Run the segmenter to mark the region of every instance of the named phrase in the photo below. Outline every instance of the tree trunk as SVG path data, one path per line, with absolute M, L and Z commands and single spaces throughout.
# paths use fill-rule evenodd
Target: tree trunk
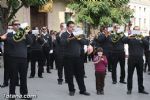
M 0 34 L 4 34 L 6 32 L 7 28 L 7 22 L 5 18 L 6 18 L 5 15 L 4 11 L 5 13 L 5 8 L 0 7 Z

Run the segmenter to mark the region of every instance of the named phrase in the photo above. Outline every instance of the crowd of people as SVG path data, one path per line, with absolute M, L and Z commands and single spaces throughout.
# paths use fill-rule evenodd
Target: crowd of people
M 104 94 L 105 77 L 107 70 L 112 73 L 112 84 L 117 84 L 117 74 L 116 70 L 117 68 L 117 64 L 120 63 L 120 78 L 119 82 L 123 84 L 127 84 L 127 95 L 132 93 L 133 78 L 133 74 L 135 67 L 137 71 L 138 81 L 138 93 L 149 94 L 149 93 L 145 91 L 143 84 L 143 71 L 147 71 L 147 64 L 148 66 L 148 71 L 150 71 L 150 36 L 144 37 L 142 35 L 136 34 L 128 36 L 124 35 L 124 32 L 120 32 L 120 25 L 114 25 L 112 32 L 108 31 L 108 27 L 101 27 L 100 32 L 96 35 L 90 35 L 89 38 L 83 37 L 77 37 L 73 34 L 75 26 L 75 23 L 72 21 L 68 21 L 66 25 L 63 23 L 60 24 L 60 31 L 58 32 L 51 30 L 51 31 L 44 25 L 40 30 L 36 27 L 34 31 L 27 29 L 24 31 L 23 38 L 16 40 L 15 36 L 16 37 L 20 36 L 18 32 L 20 32 L 20 23 L 18 20 L 14 20 L 8 28 L 7 34 L 0 36 L 0 41 L 4 43 L 3 58 L 4 56 L 4 81 L 1 87 L 3 88 L 9 86 L 9 94 L 15 95 L 15 87 L 20 86 L 20 95 L 28 95 L 27 80 L 27 73 L 30 67 L 31 71 L 29 78 L 34 78 L 36 73 L 36 66 L 38 69 L 37 73 L 39 78 L 43 78 L 43 73 L 45 72 L 44 67 L 46 65 L 46 72 L 51 74 L 51 69 L 54 69 L 54 63 L 55 61 L 55 66 L 58 72 L 58 84 L 61 85 L 64 80 L 68 85 L 69 95 L 74 97 L 75 90 L 73 78 L 75 77 L 80 90 L 79 94 L 88 96 L 91 94 L 86 91 L 86 87 L 84 82 L 84 78 L 86 78 L 84 67 L 84 63 L 87 63 L 87 56 L 91 62 L 93 61 L 95 68 L 96 90 L 98 95 Z M 125 66 L 126 58 L 124 46 L 127 43 L 129 47 L 128 64 L 128 68 L 127 83 L 125 80 L 126 73 L 125 72 Z M 93 52 L 87 53 L 86 50 L 89 45 L 93 47 Z M 136 27 L 132 30 L 139 31 L 139 27 Z M 145 53 L 145 65 L 144 63 L 143 56 Z M 14 100 L 14 98 L 10 98 L 10 100 Z M 63 80 L 63 74 L 65 78 Z M 27 98 L 30 100 L 33 98 Z

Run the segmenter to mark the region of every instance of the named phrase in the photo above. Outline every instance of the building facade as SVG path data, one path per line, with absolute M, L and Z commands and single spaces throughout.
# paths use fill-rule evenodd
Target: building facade
M 131 0 L 129 4 L 130 8 L 134 10 L 134 14 L 132 15 L 135 17 L 131 18 L 132 25 L 132 29 L 134 26 L 139 26 L 141 30 L 144 34 L 144 35 L 148 35 L 148 31 L 150 30 L 150 0 Z
M 67 1 L 70 1 L 68 0 L 53 0 L 53 8 L 52 12 L 44 13 L 39 12 L 38 10 L 39 9 L 35 7 L 25 8 L 24 7 L 20 9 L 16 15 L 16 19 L 18 19 L 22 22 L 26 22 L 30 24 L 32 28 L 37 27 L 41 28 L 43 26 L 49 26 L 47 27 L 51 30 L 54 30 L 59 31 L 59 24 L 62 22 L 67 22 L 69 20 L 73 20 L 72 11 L 67 8 Z M 132 28 L 135 26 L 139 26 L 142 31 L 146 34 L 147 34 L 150 29 L 150 0 L 131 0 L 129 4 L 130 8 L 134 10 L 133 18 L 131 18 L 132 25 L 131 29 Z
M 38 27 L 41 28 L 43 26 L 49 26 L 47 27 L 51 30 L 54 30 L 59 31 L 59 24 L 62 22 L 67 22 L 68 20 L 72 20 L 72 11 L 67 8 L 67 1 L 65 0 L 53 0 L 53 8 L 52 12 L 44 13 L 38 11 L 38 8 L 34 7 L 26 8 L 24 7 L 19 10 L 16 15 L 16 19 L 20 20 L 21 22 L 25 22 L 29 23 L 30 26 L 31 24 L 32 30 L 34 27 Z

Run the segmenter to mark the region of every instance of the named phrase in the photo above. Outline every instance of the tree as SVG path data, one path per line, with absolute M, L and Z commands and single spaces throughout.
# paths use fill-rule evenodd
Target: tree
M 2 0 L 2 2 L 5 1 L 6 2 L 6 6 L 8 7 L 4 8 L 0 6 L 0 12 L 1 10 L 0 14 L 1 12 L 2 26 L 5 31 L 7 25 L 8 25 L 9 22 L 13 19 L 15 15 L 18 11 L 18 10 L 24 6 L 25 7 L 36 6 L 40 6 L 48 2 L 50 0 Z
M 113 23 L 122 24 L 120 25 L 127 23 L 129 21 L 131 14 L 132 16 L 132 11 L 128 6 L 129 0 L 70 0 L 70 2 L 68 6 L 71 9 L 75 11 L 76 19 L 77 22 L 82 22 L 86 21 L 88 23 L 94 27 L 92 28 L 97 28 L 99 26 L 104 26 L 112 25 Z

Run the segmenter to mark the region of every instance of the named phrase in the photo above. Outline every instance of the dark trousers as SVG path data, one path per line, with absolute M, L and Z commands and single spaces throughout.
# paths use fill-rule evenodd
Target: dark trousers
M 50 70 L 50 57 L 49 50 L 46 51 L 44 51 L 44 57 L 45 61 L 44 62 L 46 63 L 47 67 L 46 69 L 48 73 Z
M 53 52 L 51 55 L 50 53 L 50 66 L 52 70 L 54 67 L 55 55 Z M 57 67 L 56 68 L 57 70 Z
M 79 57 L 65 57 L 65 62 L 64 62 L 66 73 L 67 80 L 68 84 L 69 90 L 70 91 L 74 92 L 75 91 L 73 79 L 73 76 L 75 76 L 77 83 L 79 87 L 80 92 L 85 92 L 86 90 L 84 82 L 84 70 L 82 64 L 81 58 Z
M 132 86 L 133 76 L 134 70 L 136 67 L 137 72 L 138 82 L 138 89 L 139 91 L 143 91 L 144 90 L 143 81 L 143 57 L 131 56 L 129 56 L 128 61 L 128 71 L 127 86 L 128 90 L 132 90 Z
M 84 53 L 80 56 L 81 58 L 83 69 L 83 73 L 85 77 L 85 65 L 84 67 L 85 59 L 85 54 Z
M 103 72 L 95 72 L 96 82 L 96 90 L 99 91 L 103 91 L 104 89 L 104 88 L 105 82 L 104 84 L 105 78 L 105 74 L 107 73 Z
M 89 56 L 88 54 L 88 59 L 89 61 L 93 61 L 94 56 L 92 52 Z
M 27 60 L 28 66 L 29 68 L 29 63 L 31 60 L 31 53 L 29 51 L 27 54 Z
M 103 53 L 106 55 L 108 62 L 108 71 L 112 71 L 112 53 L 110 52 L 105 52 L 107 53 Z
M 19 71 L 20 81 L 20 94 L 24 95 L 28 93 L 27 84 L 27 59 L 25 58 L 20 58 L 10 57 L 10 62 L 9 60 L 10 65 L 11 65 L 9 69 L 10 69 L 10 80 L 9 93 L 11 94 L 15 94 L 15 90 L 18 74 Z
M 8 85 L 10 77 L 10 74 L 9 69 L 11 66 L 10 62 L 11 60 L 11 59 L 8 55 L 4 54 L 4 80 L 3 84 L 6 85 Z M 20 84 L 19 83 L 19 78 L 17 74 L 17 78 L 16 85 Z
M 30 76 L 32 77 L 36 76 L 35 75 L 36 68 L 35 70 L 36 66 L 36 62 L 38 62 L 38 76 L 41 77 L 43 72 L 44 59 L 43 52 L 39 50 L 35 51 L 37 50 L 35 50 L 31 52 L 31 72 Z
M 4 83 L 2 84 L 8 85 L 9 80 L 10 78 L 9 71 L 9 67 L 10 63 L 9 62 L 10 58 L 6 55 L 4 55 Z
M 122 52 L 118 53 L 112 53 L 112 81 L 117 82 L 117 72 L 116 72 L 118 61 L 120 64 L 120 75 L 121 73 L 120 77 L 120 81 L 122 81 L 123 82 L 125 78 L 125 52 Z
M 147 66 L 148 64 L 148 71 L 150 71 L 150 51 L 146 51 L 145 54 L 145 62 L 144 69 L 146 72 Z
M 58 81 L 61 82 L 63 81 L 63 68 L 64 70 L 65 81 L 67 81 L 66 74 L 66 70 L 64 68 L 64 56 L 62 55 L 56 55 L 55 57 L 57 72 L 58 70 Z
M 87 63 L 87 53 L 85 53 L 84 56 L 84 63 Z

